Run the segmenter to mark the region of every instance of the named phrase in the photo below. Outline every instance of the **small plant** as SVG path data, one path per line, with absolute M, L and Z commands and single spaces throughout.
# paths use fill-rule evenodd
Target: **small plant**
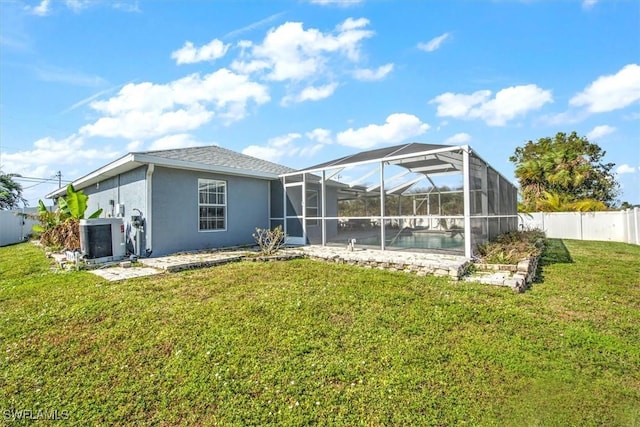
M 266 229 L 256 228 L 256 232 L 252 235 L 256 242 L 260 248 L 261 254 L 266 255 L 271 255 L 278 251 L 284 244 L 284 240 L 285 236 L 281 226 L 279 225 L 272 230 Z
M 492 241 L 478 246 L 477 251 L 483 262 L 495 264 L 516 264 L 522 259 L 541 255 L 544 248 L 544 240 L 545 236 L 543 232 L 539 230 L 527 230 L 525 231 L 516 231 L 503 234 L 498 236 Z

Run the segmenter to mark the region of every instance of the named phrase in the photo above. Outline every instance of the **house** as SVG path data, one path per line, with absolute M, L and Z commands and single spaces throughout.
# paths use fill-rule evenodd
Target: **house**
M 130 252 L 142 255 L 151 253 L 157 256 L 188 250 L 199 250 L 254 243 L 252 235 L 256 227 L 271 227 L 271 204 L 275 199 L 281 207 L 283 198 L 279 175 L 293 171 L 293 169 L 232 151 L 218 146 L 198 147 L 130 153 L 73 182 L 74 187 L 88 195 L 88 212 L 103 208 L 103 216 L 124 218 L 127 229 L 127 245 Z M 135 242 L 136 231 L 132 225 L 133 216 L 142 217 L 141 243 Z M 64 187 L 47 195 L 46 198 L 56 198 L 66 193 Z
M 132 254 L 157 256 L 183 251 L 226 247 L 254 243 L 252 235 L 256 227 L 269 228 L 282 224 L 289 244 L 343 245 L 356 243 L 360 246 L 388 250 L 455 252 L 470 258 L 478 245 L 502 233 L 517 230 L 517 189 L 468 146 L 459 146 L 410 143 L 360 152 L 301 170 L 293 169 L 216 146 L 198 147 L 131 153 L 73 182 L 74 187 L 89 195 L 89 212 L 102 207 L 105 216 L 123 217 L 127 228 L 128 249 Z M 46 196 L 52 199 L 64 195 L 64 188 Z M 456 185 L 440 185 L 437 181 L 443 177 Z

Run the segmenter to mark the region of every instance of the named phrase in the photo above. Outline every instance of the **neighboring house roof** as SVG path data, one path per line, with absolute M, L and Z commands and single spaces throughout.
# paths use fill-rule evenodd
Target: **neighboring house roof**
M 217 146 L 205 146 L 175 149 L 138 152 L 130 153 L 76 180 L 72 183 L 78 190 L 106 179 L 134 169 L 145 164 L 153 164 L 159 166 L 181 169 L 220 173 L 269 179 L 278 179 L 280 174 L 291 173 L 294 169 Z M 62 188 L 48 194 L 47 198 L 57 197 L 65 193 L 66 189 Z

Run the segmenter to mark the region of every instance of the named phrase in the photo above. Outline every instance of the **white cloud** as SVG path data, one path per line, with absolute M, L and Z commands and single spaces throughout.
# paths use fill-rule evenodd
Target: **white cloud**
M 109 147 L 91 148 L 86 147 L 84 138 L 80 135 L 74 134 L 66 138 L 59 140 L 49 137 L 43 138 L 34 142 L 33 148 L 13 153 L 2 153 L 3 167 L 8 171 L 34 177 L 47 177 L 56 172 L 48 168 L 50 164 L 62 165 L 85 165 L 94 161 L 102 161 L 117 157 L 118 152 Z
M 287 148 L 291 146 L 292 142 L 300 138 L 301 138 L 302 134 L 293 132 L 285 135 L 280 136 L 271 138 L 268 141 L 268 145 L 277 148 Z
M 491 91 L 487 90 L 481 90 L 468 95 L 464 94 L 457 94 L 449 92 L 440 95 L 428 102 L 438 104 L 437 109 L 437 115 L 440 117 L 448 117 L 463 118 L 469 116 L 474 107 L 478 105 L 481 105 L 487 101 L 491 94 Z
M 270 138 L 265 146 L 252 145 L 245 148 L 241 153 L 262 159 L 278 163 L 282 157 L 295 155 L 300 150 L 292 144 L 293 142 L 301 137 L 301 134 L 297 133 L 288 133 L 288 134 L 272 138 Z
M 458 133 L 454 135 L 445 140 L 446 145 L 447 144 L 462 144 L 470 141 L 472 136 L 467 133 Z
M 265 145 L 252 145 L 245 148 L 242 153 L 255 157 L 278 163 L 285 157 L 312 157 L 326 145 L 332 143 L 330 130 L 319 128 L 312 130 L 303 134 L 294 132 L 275 137 L 269 139 Z M 305 139 L 311 142 L 311 144 L 306 144 Z
M 65 0 L 65 4 L 68 8 L 77 13 L 89 6 L 90 1 L 88 0 Z
M 596 140 L 603 137 L 616 131 L 616 128 L 608 125 L 602 125 L 594 127 L 587 135 L 586 135 L 589 140 Z
M 371 69 L 356 69 L 353 74 L 357 80 L 366 81 L 375 81 L 383 79 L 385 77 L 393 70 L 394 66 L 392 63 L 381 66 L 375 70 Z
M 583 0 L 582 3 L 582 7 L 587 10 L 590 9 L 597 4 L 599 0 Z
M 187 133 L 178 134 L 170 135 L 160 138 L 152 142 L 150 146 L 149 145 L 149 150 L 161 150 L 183 148 L 199 146 L 205 145 L 204 143 L 194 140 L 192 135 Z
M 313 130 L 304 134 L 309 139 L 325 145 L 333 143 L 331 136 L 331 131 L 327 129 L 317 128 Z
M 269 161 L 276 163 L 279 163 L 280 159 L 284 154 L 281 150 L 273 147 L 265 146 L 251 145 L 242 150 L 243 154 Z
M 534 110 L 540 109 L 543 105 L 552 101 L 551 91 L 542 89 L 532 84 L 505 88 L 497 92 L 494 98 L 490 98 L 492 92 L 488 90 L 477 91 L 469 95 L 452 93 L 448 92 L 440 95 L 429 101 L 438 105 L 436 114 L 441 117 L 451 117 L 463 119 L 482 119 L 490 126 L 504 126 L 506 122 Z
M 302 22 L 287 22 L 268 32 L 261 44 L 246 45 L 245 57 L 235 61 L 232 65 L 233 69 L 242 72 L 265 72 L 265 78 L 274 81 L 298 81 L 312 77 L 317 78 L 318 75 L 327 71 L 327 64 L 331 58 L 330 54 L 340 54 L 355 62 L 359 59 L 361 47 L 360 43 L 365 39 L 373 36 L 373 31 L 364 29 L 370 22 L 365 18 L 355 19 L 349 18 L 342 23 L 336 26 L 335 31 L 324 33 L 317 29 L 304 29 Z
M 224 56 L 230 47 L 230 44 L 225 44 L 218 39 L 213 39 L 212 41 L 198 48 L 190 41 L 185 42 L 183 47 L 171 53 L 171 58 L 176 60 L 176 64 L 189 64 L 206 61 L 213 61 Z
M 33 14 L 39 16 L 45 16 L 49 14 L 51 10 L 51 0 L 42 0 L 39 5 L 31 7 L 29 6 L 25 6 L 26 10 L 27 10 Z
M 445 33 L 432 39 L 426 43 L 418 43 L 417 47 L 421 50 L 428 52 L 432 52 L 440 48 L 443 42 L 450 37 L 450 33 Z
M 107 137 L 121 137 L 129 139 L 145 139 L 162 136 L 171 133 L 195 129 L 210 121 L 215 114 L 196 104 L 187 108 L 168 111 L 155 110 L 151 111 L 130 110 L 113 117 L 102 117 L 92 124 L 83 126 L 80 130 L 80 134 L 92 137 L 98 136 Z
M 342 7 L 347 7 L 358 4 L 359 3 L 361 3 L 365 0 L 310 0 L 310 3 L 315 4 L 321 5 L 323 6 L 334 5 Z
M 388 116 L 384 124 L 381 125 L 373 124 L 357 129 L 351 128 L 337 134 L 336 141 L 343 145 L 362 149 L 366 149 L 385 144 L 398 143 L 423 134 L 429 129 L 429 125 L 422 122 L 417 116 L 404 113 L 396 113 Z
M 612 111 L 624 108 L 640 100 L 640 65 L 636 64 L 628 64 L 615 74 L 602 76 L 597 79 L 581 92 L 574 96 L 569 102 L 570 105 L 578 107 L 585 107 L 590 113 L 598 113 Z
M 620 164 L 616 169 L 616 173 L 619 174 L 631 174 L 637 172 L 635 167 L 631 166 L 627 164 Z M 639 166 L 637 169 L 640 170 Z
M 64 4 L 66 8 L 76 13 L 78 13 L 94 5 L 104 3 L 96 0 L 65 0 L 63 1 L 56 1 L 55 4 Z M 52 5 L 55 3 L 51 0 L 41 0 L 37 6 L 25 6 L 26 10 L 35 15 L 42 16 L 46 16 L 51 13 Z M 120 10 L 126 12 L 140 12 L 137 0 L 131 1 L 113 1 L 105 2 L 108 4 L 114 9 Z
M 141 12 L 139 5 L 137 0 L 135 0 L 131 2 L 123 1 L 119 1 L 112 3 L 112 7 L 115 9 L 131 13 L 137 13 Z
M 270 101 L 266 86 L 250 81 L 247 76 L 236 74 L 224 68 L 203 76 L 195 73 L 166 84 L 156 84 L 148 82 L 127 84 L 114 96 L 106 100 L 91 102 L 90 107 L 103 115 L 97 121 L 82 128 L 80 132 L 89 136 L 122 137 L 141 140 L 160 137 L 167 134 L 178 133 L 198 128 L 216 116 L 228 123 L 244 118 L 248 102 L 252 101 L 258 105 Z
M 369 81 L 382 79 L 392 71 L 394 64 L 386 64 L 377 68 L 370 69 L 360 66 L 362 56 L 362 46 L 365 40 L 376 34 L 368 28 L 370 24 L 369 19 L 349 17 L 335 26 L 332 30 L 322 31 L 316 28 L 305 28 L 302 22 L 287 22 L 269 30 L 261 42 L 256 43 L 246 40 L 239 41 L 236 45 L 240 51 L 238 55 L 231 63 L 231 69 L 239 73 L 254 76 L 264 81 L 285 83 L 285 94 L 281 101 L 282 105 L 307 101 L 316 101 L 331 96 L 340 84 L 340 79 L 346 76 Z M 345 63 L 356 64 L 355 71 L 346 69 Z
M 142 148 L 143 144 L 143 142 L 138 140 L 134 140 L 136 141 L 131 141 L 131 142 L 127 144 L 126 149 L 127 152 L 134 152 L 138 151 Z
M 318 152 L 325 146 L 333 143 L 330 130 L 321 128 L 317 128 L 313 130 L 305 133 L 305 137 L 314 143 L 308 146 L 302 147 L 299 152 L 299 156 L 304 157 L 312 157 Z
M 303 89 L 299 94 L 295 95 L 288 95 L 284 97 L 282 101 L 282 105 L 288 105 L 292 103 L 298 103 L 306 101 L 316 101 L 327 98 L 333 94 L 338 86 L 338 83 L 331 83 L 326 85 L 317 87 L 309 86 Z

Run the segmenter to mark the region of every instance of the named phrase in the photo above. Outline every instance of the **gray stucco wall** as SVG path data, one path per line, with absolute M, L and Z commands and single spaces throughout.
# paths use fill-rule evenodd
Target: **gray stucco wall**
M 128 172 L 101 181 L 97 184 L 82 188 L 77 188 L 89 196 L 88 202 L 87 215 L 90 215 L 98 209 L 102 208 L 103 211 L 100 217 L 112 217 L 123 216 L 127 238 L 127 248 L 130 252 L 134 252 L 135 248 L 135 232 L 130 225 L 130 219 L 132 215 L 139 215 L 132 210 L 136 208 L 142 211 L 144 216 L 147 214 L 145 177 L 147 166 L 142 166 Z M 115 209 L 117 204 L 123 205 L 123 215 L 120 215 Z M 146 248 L 144 232 L 141 237 L 143 253 Z M 109 203 L 113 200 L 113 204 Z
M 96 185 L 92 185 L 81 189 L 89 196 L 87 214 L 90 214 L 101 207 L 103 211 L 102 217 L 112 216 L 113 217 L 117 216 L 117 212 L 115 212 L 115 204 L 124 205 L 124 218 L 129 219 L 131 215 L 137 214 L 132 211 L 133 207 L 146 212 L 146 200 L 145 183 L 146 165 L 133 170 L 105 180 L 101 181 Z M 114 204 L 109 204 L 112 199 Z
M 218 248 L 254 243 L 252 235 L 256 227 L 265 228 L 269 226 L 269 181 L 253 178 L 156 167 L 152 179 L 152 204 L 153 214 L 151 218 L 153 257 L 182 251 Z M 227 226 L 225 231 L 199 231 L 198 190 L 198 179 L 214 179 L 227 181 Z

